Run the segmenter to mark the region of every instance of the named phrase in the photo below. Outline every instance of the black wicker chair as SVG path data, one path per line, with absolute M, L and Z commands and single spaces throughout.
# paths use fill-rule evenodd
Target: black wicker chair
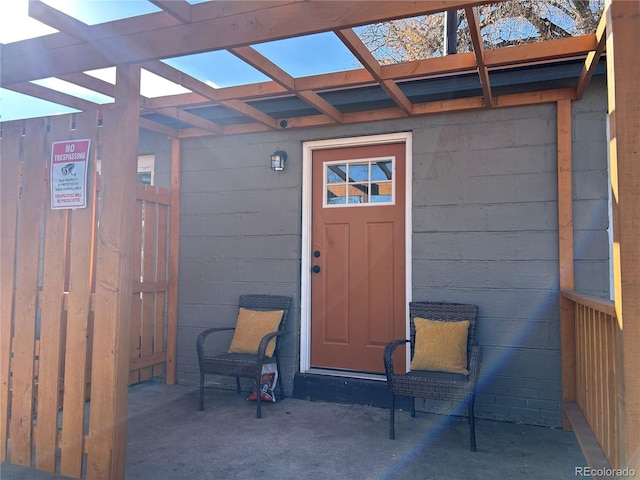
M 476 328 L 478 307 L 474 305 L 425 302 L 410 302 L 410 340 L 396 340 L 386 345 L 384 353 L 384 361 L 388 387 L 390 394 L 390 438 L 395 439 L 394 419 L 395 415 L 395 396 L 402 396 L 411 397 L 412 410 L 410 416 L 415 417 L 415 398 L 464 402 L 468 408 L 468 413 L 470 429 L 470 447 L 472 451 L 476 451 L 476 446 L 474 416 L 474 404 L 476 392 L 476 388 L 482 357 L 481 349 L 476 343 Z M 417 317 L 448 322 L 470 320 L 467 341 L 467 363 L 468 375 L 456 373 L 440 372 L 421 370 L 410 371 L 402 374 L 394 373 L 393 356 L 395 350 L 398 346 L 408 342 L 411 346 L 411 358 L 413 359 L 415 346 L 416 330 L 414 320 Z
M 204 408 L 204 384 L 205 374 L 232 376 L 236 377 L 237 394 L 241 394 L 240 377 L 253 379 L 255 387 L 259 388 L 263 364 L 276 363 L 279 374 L 280 372 L 279 347 L 281 338 L 284 333 L 289 308 L 291 301 L 291 297 L 268 295 L 241 295 L 239 299 L 239 308 L 257 311 L 283 311 L 278 330 L 265 335 L 259 343 L 257 354 L 232 353 L 222 353 L 210 354 L 205 351 L 205 343 L 209 335 L 225 331 L 234 331 L 236 327 L 209 328 L 198 335 L 196 344 L 200 371 L 200 387 L 199 408 L 201 412 Z M 266 356 L 267 346 L 275 336 L 275 351 L 271 357 Z M 257 406 L 257 418 L 261 418 L 261 396 L 258 391 L 256 400 Z M 280 399 L 284 399 L 284 393 L 282 381 L 278 381 Z

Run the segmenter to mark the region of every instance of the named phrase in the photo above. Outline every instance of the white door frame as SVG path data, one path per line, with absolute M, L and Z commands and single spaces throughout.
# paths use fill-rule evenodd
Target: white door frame
M 357 146 L 378 145 L 405 142 L 405 264 L 406 272 L 405 281 L 406 303 L 406 338 L 409 338 L 409 312 L 408 305 L 411 300 L 412 256 L 411 246 L 412 218 L 412 132 L 401 132 L 397 133 L 303 142 L 302 169 L 303 180 L 302 201 L 301 295 L 301 318 L 300 373 L 313 373 L 310 366 L 311 324 L 311 258 L 312 216 L 312 156 L 314 151 L 318 150 Z M 409 355 L 407 355 L 407 369 L 409 364 Z

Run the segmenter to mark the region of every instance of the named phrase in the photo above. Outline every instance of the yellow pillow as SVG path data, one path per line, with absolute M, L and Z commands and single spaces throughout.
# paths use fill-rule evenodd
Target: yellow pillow
M 411 370 L 419 370 L 440 371 L 468 375 L 467 364 L 467 339 L 470 321 L 437 321 L 415 317 L 414 321 L 416 332 L 414 355 L 410 365 Z
M 277 331 L 284 312 L 283 310 L 271 311 L 259 311 L 246 309 L 242 307 L 239 309 L 239 313 L 234 335 L 228 353 L 257 354 L 260 341 L 266 334 Z M 276 338 L 273 338 L 269 343 L 266 350 L 266 357 L 272 357 L 275 349 Z

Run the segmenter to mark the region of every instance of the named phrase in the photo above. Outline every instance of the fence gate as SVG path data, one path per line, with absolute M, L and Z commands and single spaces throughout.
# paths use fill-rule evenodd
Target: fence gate
M 96 234 L 101 208 L 100 177 L 94 168 L 101 135 L 96 113 L 88 112 L 74 115 L 3 123 L 0 138 L 1 224 L 0 259 L 1 300 L 0 343 L 0 460 L 81 479 L 87 467 L 89 437 L 90 385 L 100 371 L 102 359 L 92 357 L 92 346 L 101 339 L 93 337 L 93 306 L 97 272 L 102 267 L 96 264 Z M 167 354 L 168 269 L 170 196 L 166 189 L 139 185 L 137 191 L 136 252 L 140 253 L 132 274 L 134 297 L 131 315 L 130 384 L 165 373 Z M 87 207 L 74 209 L 51 209 L 50 165 L 52 142 L 76 139 L 92 139 L 88 162 Z
M 170 199 L 167 189 L 138 183 L 137 187 L 135 244 L 134 269 L 132 273 L 133 293 L 131 318 L 130 351 L 130 384 L 137 383 L 165 373 L 166 351 L 166 332 L 168 305 L 168 256 Z

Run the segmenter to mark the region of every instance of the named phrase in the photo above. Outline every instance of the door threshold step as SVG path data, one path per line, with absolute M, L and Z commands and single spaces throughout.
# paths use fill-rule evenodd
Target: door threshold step
M 307 373 L 296 373 L 294 377 L 292 398 L 314 401 L 320 401 L 349 404 L 365 405 L 383 408 L 389 408 L 389 393 L 386 382 L 378 379 L 365 379 L 323 374 Z M 403 397 L 396 397 L 396 408 L 410 408 L 410 399 Z

